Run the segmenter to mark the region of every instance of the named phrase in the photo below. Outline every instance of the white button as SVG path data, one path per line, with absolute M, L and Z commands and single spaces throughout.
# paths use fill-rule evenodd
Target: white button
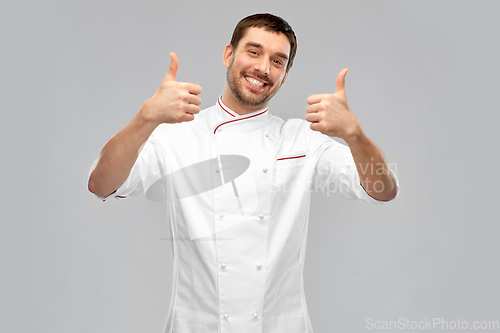
M 257 269 L 261 269 L 262 265 L 260 264 L 258 264 L 256 265 Z
M 218 169 L 216 169 L 216 173 L 220 173 L 220 170 Z
M 255 318 L 259 317 L 258 316 L 258 313 L 253 313 L 252 317 L 253 316 Z
M 264 168 L 263 171 L 265 173 L 269 170 L 266 168 Z
M 223 263 L 219 266 L 223 269 L 227 268 L 226 267 L 226 264 L 224 263 Z
M 225 215 L 222 213 L 220 213 L 219 216 L 221 218 L 223 218 Z
M 263 213 L 262 215 L 261 213 L 259 216 L 260 219 L 263 219 L 264 217 Z
M 229 316 L 227 313 L 225 315 L 224 313 L 222 317 L 225 319 L 227 319 Z

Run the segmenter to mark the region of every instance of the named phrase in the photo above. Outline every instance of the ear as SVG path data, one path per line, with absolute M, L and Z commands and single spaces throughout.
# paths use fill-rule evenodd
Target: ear
M 233 54 L 233 48 L 231 44 L 227 44 L 223 52 L 223 61 L 227 69 L 229 67 L 231 61 L 231 58 Z

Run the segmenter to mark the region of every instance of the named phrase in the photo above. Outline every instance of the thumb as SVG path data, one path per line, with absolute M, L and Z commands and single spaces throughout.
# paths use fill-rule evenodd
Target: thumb
M 336 82 L 336 88 L 335 92 L 336 94 L 340 94 L 346 97 L 345 86 L 345 77 L 349 69 L 345 68 L 338 74 Z
M 165 77 L 164 81 L 176 81 L 176 77 L 179 64 L 177 55 L 175 53 L 171 52 L 170 54 L 171 58 L 171 62 L 167 73 Z

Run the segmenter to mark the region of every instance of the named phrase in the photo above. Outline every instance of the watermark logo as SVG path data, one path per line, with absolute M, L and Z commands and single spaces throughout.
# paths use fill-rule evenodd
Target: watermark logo
M 317 192 L 326 194 L 328 196 L 343 193 L 350 193 L 358 184 L 353 183 L 354 176 L 356 172 L 354 165 L 346 165 L 329 164 L 317 166 L 315 170 L 315 176 L 309 180 L 299 177 L 304 171 L 301 165 L 295 166 L 286 171 L 290 173 L 288 176 L 282 175 L 276 178 L 283 180 L 273 184 L 273 192 L 289 193 L 298 191 Z M 365 165 L 359 165 L 358 170 L 361 170 L 362 176 L 358 173 L 360 183 L 365 190 L 371 193 L 383 193 L 386 189 L 386 185 L 380 176 L 388 175 L 392 172 L 395 176 L 397 173 L 397 163 L 388 164 L 389 168 L 381 163 L 368 163 Z M 280 173 L 280 170 L 275 171 Z
M 376 320 L 373 318 L 366 318 L 366 329 L 373 330 L 436 330 L 440 331 L 447 330 L 495 330 L 500 331 L 500 321 L 466 321 L 458 319 L 456 320 L 447 320 L 443 318 L 425 318 L 422 320 L 411 320 L 407 318 L 400 318 L 397 320 Z

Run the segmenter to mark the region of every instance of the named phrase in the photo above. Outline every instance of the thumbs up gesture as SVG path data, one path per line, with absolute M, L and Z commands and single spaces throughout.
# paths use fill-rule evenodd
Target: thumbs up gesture
M 195 114 L 200 113 L 199 105 L 201 105 L 201 99 L 198 95 L 201 93 L 202 89 L 199 85 L 190 83 L 177 82 L 176 77 L 179 65 L 179 61 L 175 53 L 171 53 L 171 62 L 168 71 L 159 88 L 154 95 L 143 104 L 141 111 L 146 118 L 151 121 L 158 124 L 165 123 L 176 123 L 193 120 Z
M 335 94 L 322 94 L 312 95 L 307 98 L 307 102 L 309 105 L 306 109 L 307 114 L 305 119 L 311 123 L 310 128 L 329 136 L 339 137 L 347 141 L 358 134 L 361 130 L 360 124 L 350 109 L 347 103 L 347 99 L 345 89 L 345 79 L 348 69 L 344 68 L 337 77 Z

